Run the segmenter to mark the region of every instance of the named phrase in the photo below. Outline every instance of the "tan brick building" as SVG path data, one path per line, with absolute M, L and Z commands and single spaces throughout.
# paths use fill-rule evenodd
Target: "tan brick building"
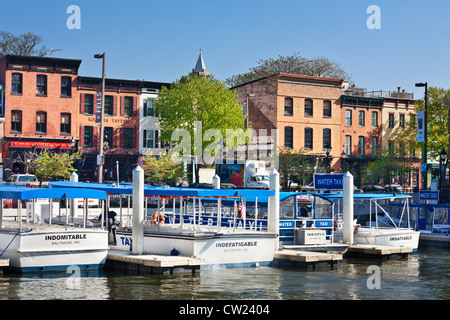
M 340 169 L 339 161 L 342 150 L 341 133 L 341 114 L 340 101 L 343 79 L 337 79 L 280 73 L 259 79 L 234 87 L 238 95 L 239 103 L 243 104 L 248 102 L 248 113 L 249 125 L 255 129 L 277 129 L 277 142 L 279 147 L 292 148 L 296 150 L 303 149 L 307 154 L 324 157 L 326 153 L 325 147 L 331 147 L 331 167 L 336 170 Z

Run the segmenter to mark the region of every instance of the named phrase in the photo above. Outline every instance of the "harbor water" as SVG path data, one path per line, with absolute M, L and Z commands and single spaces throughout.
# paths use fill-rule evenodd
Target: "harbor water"
M 446 248 L 432 248 L 426 247 L 406 257 L 384 260 L 373 258 L 346 258 L 333 266 L 320 266 L 313 269 L 264 267 L 244 268 L 216 268 L 212 270 L 202 270 L 196 273 L 164 275 L 140 274 L 132 271 L 122 272 L 105 270 L 88 273 L 79 273 L 75 270 L 70 270 L 68 274 L 0 274 L 0 300 L 170 300 L 311 300 L 450 300 L 450 251 Z

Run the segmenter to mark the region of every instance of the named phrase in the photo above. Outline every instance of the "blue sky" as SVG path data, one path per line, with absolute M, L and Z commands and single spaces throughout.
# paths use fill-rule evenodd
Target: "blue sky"
M 229 0 L 225 1 L 209 0 L 170 1 L 136 0 L 121 1 L 111 0 L 52 0 L 32 1 L 16 0 L 12 1 L 0 0 L 0 29 L 19 34 L 29 31 L 42 35 L 47 47 L 64 50 L 55 52 L 55 57 L 83 59 L 79 74 L 87 76 L 101 76 L 101 62 L 92 58 L 95 53 L 106 52 L 106 73 L 109 78 L 140 79 L 154 81 L 171 82 L 190 72 L 195 65 L 201 47 L 207 68 L 217 79 L 224 80 L 232 75 L 245 72 L 256 64 L 256 60 L 298 53 L 308 58 L 324 56 L 341 64 L 357 85 L 368 90 L 395 90 L 399 86 L 419 98 L 423 97 L 423 89 L 414 87 L 414 82 L 428 82 L 430 86 L 450 88 L 450 0 L 417 1 L 413 0 L 317 0 L 313 1 L 295 0 Z M 66 12 L 69 5 L 78 5 L 81 11 L 81 30 L 69 30 L 65 23 L 70 15 Z M 378 5 L 381 13 L 381 29 L 369 30 L 365 23 L 371 15 L 366 12 L 369 5 Z

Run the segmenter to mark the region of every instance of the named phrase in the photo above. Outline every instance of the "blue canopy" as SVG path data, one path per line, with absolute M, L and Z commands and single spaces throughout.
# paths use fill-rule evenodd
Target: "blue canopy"
M 144 194 L 145 196 L 188 197 L 213 198 L 238 197 L 244 196 L 251 197 L 266 198 L 275 194 L 275 192 L 270 190 L 244 189 L 214 189 L 192 188 L 168 187 L 160 187 L 144 185 Z M 80 188 L 92 190 L 100 190 L 110 194 L 132 194 L 133 189 L 131 184 L 120 184 L 119 186 L 110 184 L 91 183 L 81 182 L 60 181 L 58 182 L 49 182 L 49 188 L 53 189 L 60 188 L 73 188 L 75 189 Z
M 42 198 L 49 199 L 57 199 L 86 198 L 106 200 L 106 194 L 104 191 L 96 190 L 92 190 L 69 188 L 34 188 L 12 187 L 0 187 L 0 199 L 11 199 L 26 200 Z
M 411 198 L 411 196 L 406 194 L 391 194 L 363 193 L 354 193 L 353 197 L 355 201 L 356 200 L 370 200 L 375 199 L 373 200 L 394 199 L 398 199 Z M 319 194 L 325 198 L 332 199 L 342 199 L 343 197 L 343 193 L 321 193 L 323 194 Z

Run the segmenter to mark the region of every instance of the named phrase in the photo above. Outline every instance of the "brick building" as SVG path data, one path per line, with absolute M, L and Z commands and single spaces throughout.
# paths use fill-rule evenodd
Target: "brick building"
M 277 129 L 277 141 L 278 147 L 292 148 L 296 150 L 302 149 L 308 154 L 314 157 L 318 156 L 322 158 L 326 156 L 326 147 L 332 147 L 329 154 L 331 169 L 340 170 L 339 160 L 342 152 L 341 133 L 341 116 L 340 99 L 344 79 L 339 79 L 308 76 L 280 73 L 269 76 L 265 77 L 234 87 L 238 95 L 239 103 L 243 104 L 248 102 L 248 115 L 249 125 L 257 131 L 261 129 Z
M 2 160 L 5 180 L 12 173 L 25 173 L 28 169 L 27 165 L 32 152 L 39 152 L 44 149 L 57 150 L 65 152 L 75 151 L 78 135 L 76 127 L 77 117 L 73 112 L 78 104 L 78 98 L 76 93 L 77 83 L 77 75 L 81 60 L 66 59 L 43 57 L 29 57 L 12 55 L 0 56 L 0 82 L 4 87 L 4 118 L 1 143 L 2 151 Z

